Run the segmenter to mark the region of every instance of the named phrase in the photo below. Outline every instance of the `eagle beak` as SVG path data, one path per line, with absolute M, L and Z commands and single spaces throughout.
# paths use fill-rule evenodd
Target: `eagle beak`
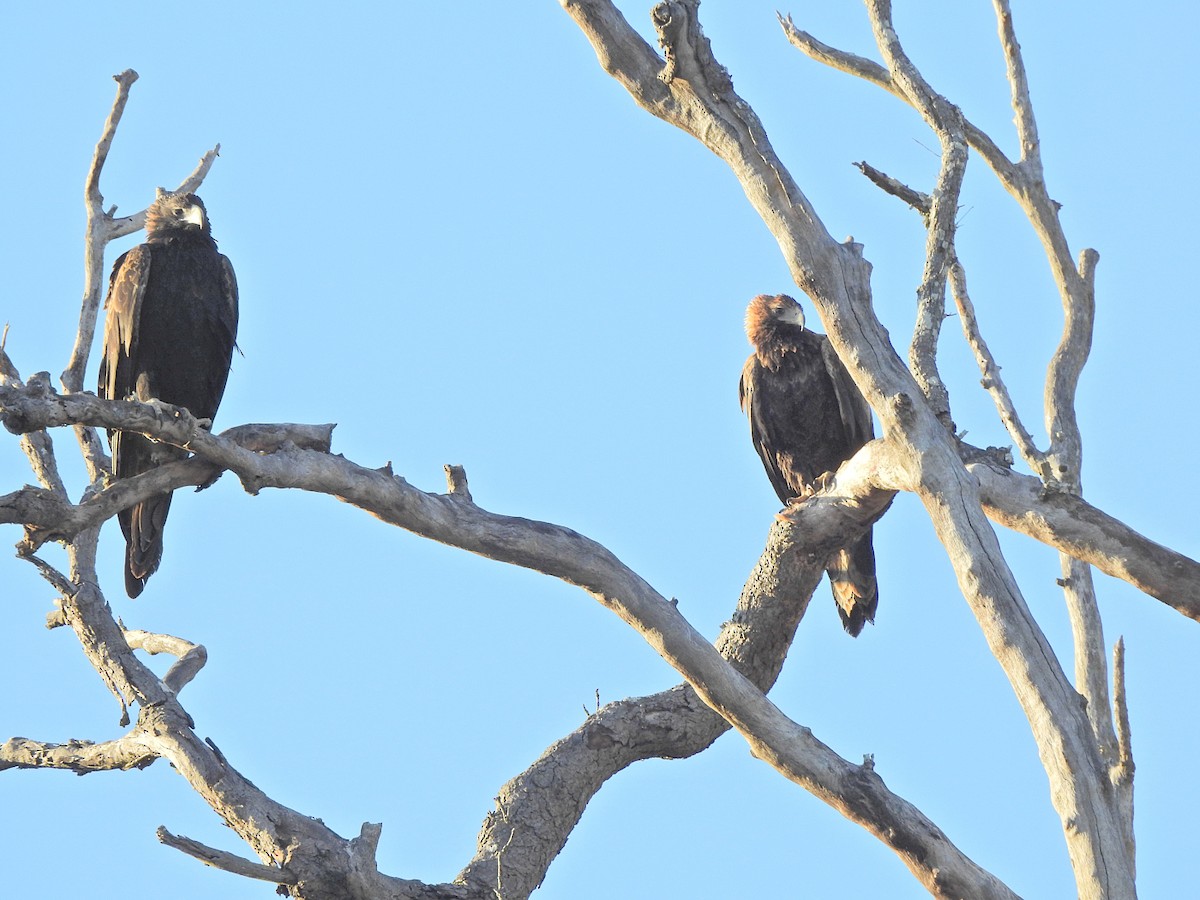
M 204 211 L 198 206 L 193 205 L 186 208 L 183 218 L 184 221 L 194 225 L 203 230 L 204 224 Z

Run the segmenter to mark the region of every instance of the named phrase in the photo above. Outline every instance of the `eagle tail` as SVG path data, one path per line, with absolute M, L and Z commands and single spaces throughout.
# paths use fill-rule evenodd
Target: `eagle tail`
M 827 571 L 840 617 L 844 628 L 852 636 L 857 637 L 867 622 L 873 623 L 878 604 L 878 591 L 871 531 L 869 529 L 858 541 L 836 552 L 827 563 Z
M 163 532 L 172 497 L 171 492 L 149 498 L 122 512 L 119 517 L 127 545 L 125 573 L 125 585 L 128 596 L 133 599 L 139 596 L 146 582 L 160 565 L 163 549 Z

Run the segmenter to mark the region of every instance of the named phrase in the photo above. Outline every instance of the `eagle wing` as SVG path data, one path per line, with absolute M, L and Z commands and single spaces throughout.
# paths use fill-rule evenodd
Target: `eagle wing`
M 98 390 L 100 396 L 109 399 L 123 399 L 136 391 L 136 368 L 132 361 L 136 354 L 140 311 L 149 278 L 151 258 L 150 249 L 144 245 L 139 245 L 126 252 L 114 264 L 105 305 L 106 317 Z
M 226 306 L 226 314 L 221 320 L 221 327 L 228 332 L 221 336 L 228 341 L 227 356 L 231 359 L 234 349 L 240 350 L 236 343 L 236 338 L 239 319 L 239 298 L 237 280 L 230 260 L 225 255 L 220 255 L 222 295 Z M 224 378 L 216 399 L 218 403 L 224 391 Z M 224 376 L 227 378 L 230 367 L 227 363 L 224 367 Z
M 220 258 L 222 269 L 222 285 L 224 297 L 228 307 L 229 315 L 229 321 L 235 334 L 239 316 L 238 297 L 238 290 L 236 278 L 232 265 L 228 257 L 221 254 Z
M 871 409 L 853 381 L 847 370 L 840 360 L 828 338 L 824 338 L 821 343 L 821 352 L 825 367 L 833 386 L 841 420 L 844 427 L 848 453 L 846 459 L 874 437 Z
M 772 485 L 781 501 L 785 503 L 799 493 L 791 484 L 776 451 L 786 445 L 784 438 L 780 433 L 780 418 L 769 413 L 766 392 L 767 373 L 756 355 L 751 353 L 744 366 L 739 384 L 739 403 L 748 420 L 752 441 Z

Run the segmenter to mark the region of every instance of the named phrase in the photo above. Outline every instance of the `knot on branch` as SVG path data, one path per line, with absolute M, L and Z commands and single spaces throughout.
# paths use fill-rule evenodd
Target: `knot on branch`
M 651 14 L 666 61 L 663 71 L 658 76 L 663 83 L 670 85 L 677 76 L 697 87 L 703 84 L 713 96 L 722 97 L 733 93 L 733 82 L 728 70 L 715 59 L 710 44 L 700 25 L 697 12 L 698 0 L 668 0 L 659 3 L 652 9 Z
M 473 504 L 473 499 L 469 489 L 465 468 L 460 465 L 445 464 L 444 468 L 449 495 Z
M 960 459 L 966 464 L 981 462 L 988 464 L 994 468 L 1007 471 L 1013 470 L 1014 458 L 1011 447 L 990 446 L 986 448 L 980 448 L 963 441 L 956 435 L 957 446 Z
M 39 372 L 32 375 L 24 386 L 13 385 L 0 387 L 0 421 L 9 432 L 18 435 L 26 434 L 40 429 L 40 406 L 56 397 L 47 372 Z
M 912 397 L 901 391 L 891 398 L 891 405 L 894 413 L 900 421 L 906 424 L 911 424 L 914 416 L 914 403 Z

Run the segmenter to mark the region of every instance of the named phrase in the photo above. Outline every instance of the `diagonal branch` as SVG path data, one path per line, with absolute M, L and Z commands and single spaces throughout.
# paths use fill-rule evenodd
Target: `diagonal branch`
M 968 467 L 979 483 L 982 498 L 988 517 L 1010 529 L 1034 538 L 1133 586 L 1196 621 L 1200 621 L 1200 563 L 1184 555 L 1158 544 L 1075 495 L 1047 490 L 1038 479 L 1008 471 L 999 471 L 984 463 L 973 463 Z
M 245 877 L 280 884 L 296 884 L 299 880 L 296 875 L 284 868 L 262 865 L 225 851 L 210 847 L 187 837 L 175 835 L 161 825 L 156 831 L 156 835 L 161 843 L 178 850 L 212 867 Z
M 1044 453 L 1037 448 L 1031 435 L 1022 422 L 1000 373 L 1000 367 L 996 362 L 981 332 L 975 310 L 968 291 L 965 270 L 956 258 L 950 270 L 951 292 L 957 308 L 965 338 L 974 354 L 982 376 L 981 384 L 992 397 L 1001 420 L 1025 462 L 1045 480 L 1049 479 L 1049 471 Z

